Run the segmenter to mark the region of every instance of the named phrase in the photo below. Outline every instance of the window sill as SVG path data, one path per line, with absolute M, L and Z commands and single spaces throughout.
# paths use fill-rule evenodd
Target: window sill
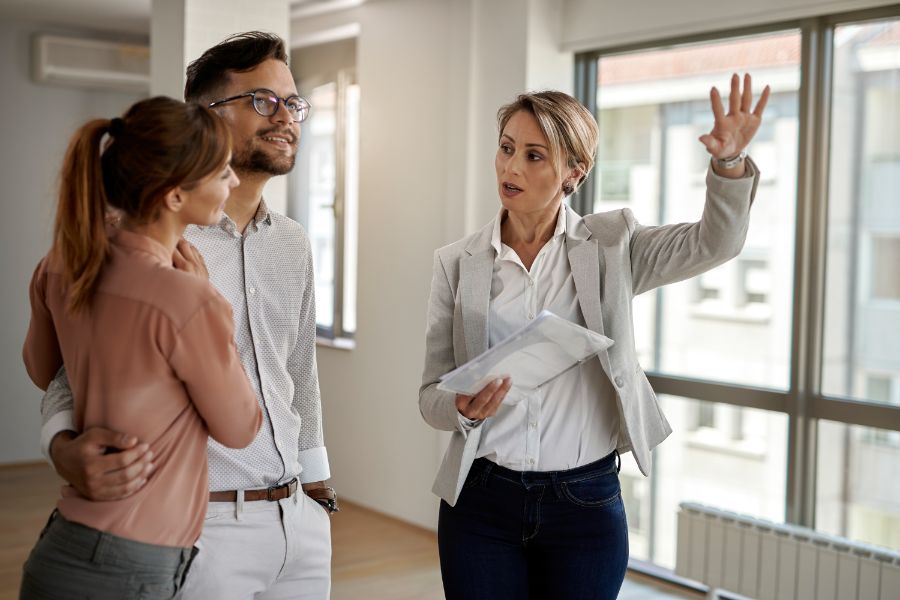
M 716 432 L 705 428 L 688 433 L 686 441 L 688 446 L 703 450 L 709 450 L 738 457 L 755 460 L 764 460 L 766 453 L 765 447 L 745 440 L 735 440 L 726 438 Z
M 332 348 L 336 349 L 349 351 L 355 349 L 356 345 L 354 340 L 350 338 L 328 338 L 317 336 L 316 339 L 316 345 L 320 347 Z
M 736 308 L 723 305 L 719 303 L 701 303 L 691 308 L 691 316 L 697 318 L 747 323 L 766 324 L 771 318 L 771 311 L 770 307 L 763 305 L 751 305 L 740 308 Z

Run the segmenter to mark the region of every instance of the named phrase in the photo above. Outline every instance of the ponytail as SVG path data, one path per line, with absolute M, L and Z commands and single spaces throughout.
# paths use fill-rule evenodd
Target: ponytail
M 88 308 L 98 284 L 100 271 L 106 258 L 109 244 L 106 231 L 107 202 L 101 165 L 101 142 L 104 135 L 110 131 L 111 121 L 106 119 L 95 119 L 82 126 L 73 137 L 66 154 L 62 168 L 59 198 L 54 233 L 54 247 L 62 261 L 64 278 L 70 287 L 68 310 L 74 313 Z
M 225 166 L 230 157 L 231 135 L 227 125 L 212 110 L 198 104 L 187 104 L 162 96 L 138 101 L 120 118 L 92 120 L 80 128 L 72 138 L 62 168 L 59 198 L 54 235 L 54 256 L 60 260 L 68 293 L 68 310 L 73 313 L 89 308 L 108 254 L 110 242 L 107 236 L 107 210 L 114 209 L 131 225 L 143 225 L 157 220 L 166 192 L 178 186 L 190 187 Z

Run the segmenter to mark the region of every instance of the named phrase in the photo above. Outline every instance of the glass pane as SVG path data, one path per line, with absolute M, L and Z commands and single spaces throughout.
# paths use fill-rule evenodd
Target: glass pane
M 849 425 L 828 421 L 820 421 L 818 437 L 818 455 L 816 513 L 816 528 L 825 532 L 900 550 L 900 432 Z
M 709 156 L 697 138 L 710 130 L 713 121 L 707 94 L 713 84 L 726 94 L 732 72 L 751 72 L 757 93 L 768 83 L 773 89 L 762 126 L 749 149 L 762 174 L 745 247 L 739 257 L 701 276 L 634 299 L 636 344 L 641 362 L 647 369 L 683 376 L 786 389 L 789 380 L 793 253 L 798 136 L 798 90 L 800 79 L 800 33 L 787 32 L 609 56 L 599 60 L 597 105 L 601 134 L 596 171 L 595 212 L 629 207 L 641 223 L 653 224 L 697 221 L 702 213 Z
M 677 530 L 676 521 L 679 503 L 686 501 L 700 502 L 723 509 L 782 522 L 785 512 L 787 436 L 788 418 L 784 414 L 669 396 L 660 396 L 661 406 L 675 432 L 654 451 L 653 473 L 650 478 L 642 477 L 633 460 L 624 460 L 620 476 L 629 525 L 631 556 L 674 569 Z
M 832 125 L 829 180 L 824 339 L 822 387 L 825 394 L 860 398 L 878 402 L 900 403 L 896 391 L 884 395 L 882 386 L 870 386 L 870 379 L 877 377 L 892 381 L 891 388 L 896 388 L 900 379 L 900 337 L 884 333 L 900 331 L 900 198 L 900 19 L 837 27 L 834 36 L 834 64 L 831 119 Z
M 826 325 L 822 372 L 822 389 L 828 395 L 857 397 L 876 402 L 898 402 L 896 393 L 883 398 L 869 395 L 868 381 L 873 374 L 897 380 L 900 376 L 900 337 L 883 333 L 900 331 L 900 206 L 900 194 L 900 19 L 836 27 L 834 39 L 834 79 L 828 213 L 828 245 L 825 308 Z
M 336 180 L 336 145 L 337 85 L 332 82 L 313 89 L 309 99 L 312 106 L 310 117 L 303 127 L 303 142 L 308 145 L 308 169 L 307 178 L 308 200 L 308 228 L 314 260 L 316 288 L 316 311 L 317 325 L 326 328 L 334 327 L 335 226 L 334 207 Z
M 344 216 L 345 237 L 344 250 L 344 294 L 342 326 L 345 334 L 351 334 L 356 331 L 357 315 L 356 301 L 357 297 L 358 208 L 359 119 L 360 99 L 360 88 L 358 84 L 348 85 L 346 92 L 345 141 L 345 183 Z

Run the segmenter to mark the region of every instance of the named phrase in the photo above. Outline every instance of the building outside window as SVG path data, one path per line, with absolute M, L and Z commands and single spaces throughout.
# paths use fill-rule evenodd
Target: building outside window
M 572 204 L 584 213 L 628 207 L 644 225 L 693 221 L 702 213 L 708 156 L 697 138 L 713 126 L 707 93 L 714 84 L 727 97 L 731 73 L 752 73 L 756 97 L 766 84 L 773 88 L 763 125 L 748 150 L 762 171 L 745 246 L 739 257 L 699 277 L 636 297 L 634 311 L 637 350 L 675 432 L 654 453 L 654 472 L 643 488 L 633 483 L 640 475 L 632 460 L 623 463 L 623 499 L 640 525 L 630 524 L 633 557 L 670 569 L 675 563 L 676 515 L 680 501 L 694 501 L 777 521 L 792 521 L 879 545 L 900 547 L 900 335 L 900 306 L 900 14 L 864 13 L 796 23 L 755 34 L 738 33 L 718 39 L 587 53 L 578 58 L 582 81 L 596 82 L 581 99 L 596 113 L 602 134 L 595 174 Z M 817 434 L 806 449 L 815 454 L 815 472 L 798 469 L 802 449 L 790 434 L 800 418 L 812 423 Z M 809 109 L 803 76 L 816 70 L 828 74 L 829 91 Z M 822 199 L 800 194 L 809 184 L 804 153 L 813 173 L 829 172 Z M 813 53 L 804 64 L 802 49 L 810 35 L 830 41 L 831 63 Z M 830 126 L 826 149 L 810 148 L 803 131 Z M 824 275 L 809 298 L 797 296 L 798 284 L 819 267 Z M 824 215 L 802 238 L 797 236 L 800 214 Z M 822 240 L 823 253 L 802 252 L 809 240 Z M 803 497 L 796 492 L 803 477 L 815 483 Z M 828 419 L 850 406 L 859 417 Z M 797 351 L 806 339 L 818 340 L 811 353 Z M 801 386 L 798 372 L 818 374 Z M 797 416 L 802 397 L 810 407 Z M 821 320 L 806 306 L 819 307 Z

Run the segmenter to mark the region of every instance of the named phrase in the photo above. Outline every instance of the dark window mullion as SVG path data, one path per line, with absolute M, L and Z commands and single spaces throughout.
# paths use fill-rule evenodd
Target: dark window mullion
M 676 396 L 685 398 L 783 413 L 789 413 L 789 396 L 787 392 L 741 385 L 716 382 L 653 373 L 648 375 L 648 380 L 656 393 Z

